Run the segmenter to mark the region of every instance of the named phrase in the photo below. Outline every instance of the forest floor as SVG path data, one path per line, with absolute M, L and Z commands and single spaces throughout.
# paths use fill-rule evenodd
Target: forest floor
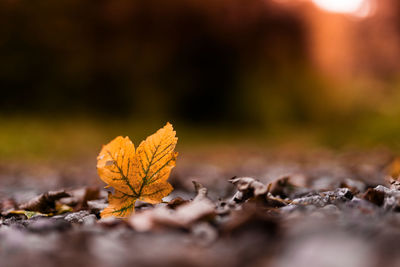
M 162 204 L 154 205 L 138 202 L 135 215 L 127 219 L 106 218 L 100 220 L 99 213 L 107 204 L 107 192 L 95 171 L 95 161 L 73 161 L 42 164 L 21 164 L 10 162 L 0 164 L 0 267 L 27 266 L 178 266 L 345 266 L 361 267 L 376 266 L 400 266 L 400 256 L 397 247 L 400 236 L 400 183 L 390 178 L 395 177 L 399 167 L 392 163 L 396 156 L 388 150 L 334 152 L 329 150 L 297 151 L 286 149 L 264 151 L 227 149 L 210 153 L 206 150 L 190 153 L 181 153 L 170 180 L 175 189 Z

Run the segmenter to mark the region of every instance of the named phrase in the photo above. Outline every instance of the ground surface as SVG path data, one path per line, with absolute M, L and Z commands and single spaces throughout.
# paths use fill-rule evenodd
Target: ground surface
M 99 211 L 106 206 L 107 194 L 96 174 L 94 161 L 35 165 L 7 163 L 0 166 L 0 266 L 72 266 L 222 266 L 331 266 L 400 266 L 400 257 L 397 246 L 400 235 L 400 194 L 397 183 L 389 181 L 390 164 L 395 156 L 388 150 L 378 150 L 363 152 L 339 152 L 321 151 L 295 152 L 285 149 L 264 152 L 227 149 L 219 152 L 182 153 L 170 179 L 175 189 L 171 195 L 165 199 L 168 204 L 150 205 L 139 203 L 135 215 L 126 220 L 116 219 L 99 219 Z M 22 214 L 21 210 L 32 210 L 36 212 Z

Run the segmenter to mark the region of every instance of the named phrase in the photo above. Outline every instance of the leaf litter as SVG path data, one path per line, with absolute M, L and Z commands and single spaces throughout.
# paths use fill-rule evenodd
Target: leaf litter
M 284 157 L 272 163 L 265 163 L 270 173 L 260 172 L 253 176 L 240 176 L 230 179 L 232 173 L 252 173 L 254 165 L 246 171 L 244 162 L 240 169 L 233 167 L 221 177 L 201 176 L 191 173 L 194 162 L 186 162 L 179 174 L 170 178 L 175 190 L 164 202 L 145 204 L 137 199 L 135 214 L 122 219 L 117 216 L 101 216 L 101 212 L 109 206 L 107 191 L 93 186 L 53 191 L 37 195 L 30 200 L 20 202 L 8 197 L 0 199 L 0 266 L 26 266 L 27 257 L 31 266 L 177 266 L 220 266 L 224 264 L 231 266 L 342 266 L 346 264 L 353 266 L 396 266 L 400 261 L 396 246 L 400 236 L 400 191 L 395 185 L 398 178 L 395 173 L 391 175 L 387 170 L 390 161 L 382 160 L 382 164 L 370 165 L 368 173 L 354 165 L 347 165 L 348 157 L 344 160 L 327 158 L 327 165 L 322 166 L 314 160 L 321 160 L 320 156 L 310 158 L 311 165 L 304 164 L 303 158 L 295 171 L 291 168 L 282 168 L 282 161 L 291 160 Z M 190 189 L 186 185 L 186 180 L 199 176 Z M 274 166 L 291 171 L 285 173 L 273 171 Z M 221 179 L 225 187 L 224 191 L 220 189 Z M 355 161 L 363 162 L 354 156 Z

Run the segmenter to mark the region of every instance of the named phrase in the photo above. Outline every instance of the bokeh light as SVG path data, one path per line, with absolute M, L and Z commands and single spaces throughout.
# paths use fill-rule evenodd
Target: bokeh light
M 369 0 L 312 0 L 318 7 L 322 9 L 330 12 L 341 13 L 349 14 L 362 17 L 365 16 L 369 15 L 371 9 L 370 6 L 371 4 Z

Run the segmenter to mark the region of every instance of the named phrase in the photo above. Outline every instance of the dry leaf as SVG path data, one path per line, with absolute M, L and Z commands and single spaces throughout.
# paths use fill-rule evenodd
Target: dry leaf
M 61 191 L 50 191 L 46 193 L 40 195 L 21 205 L 20 205 L 19 209 L 29 211 L 34 211 L 42 213 L 52 213 L 56 211 L 56 201 L 60 199 L 65 197 L 69 197 L 70 195 L 63 190 L 59 190 Z
M 370 201 L 370 202 L 375 204 L 378 206 L 382 206 L 384 203 L 385 196 L 385 192 L 377 190 L 373 188 L 369 188 L 362 196 L 363 199 Z
M 28 218 L 26 219 L 31 219 L 32 217 L 37 215 L 42 216 L 48 216 L 48 214 L 44 214 L 36 211 L 17 210 L 13 210 L 8 212 L 7 211 L 7 215 L 21 215 L 21 214 L 26 216 Z
M 274 197 L 270 192 L 271 188 L 273 184 L 266 185 L 250 177 L 235 178 L 230 179 L 229 181 L 237 187 L 237 191 L 230 202 L 230 205 L 233 206 L 248 201 L 259 203 L 266 207 L 280 207 L 284 206 L 288 204 L 288 202 L 278 197 Z
M 86 187 L 85 189 L 84 187 L 83 194 L 77 199 L 79 200 L 77 206 L 73 207 L 75 211 L 79 211 L 83 209 L 88 209 L 88 201 L 95 200 L 96 200 L 100 198 L 100 191 L 98 187 Z M 78 190 L 74 192 L 79 192 Z
M 280 196 L 282 198 L 293 198 L 297 196 L 295 195 L 308 193 L 310 190 L 306 188 L 306 180 L 305 176 L 292 174 L 293 175 L 284 176 L 277 179 L 276 179 L 270 183 L 270 187 L 271 186 L 269 191 L 272 195 L 276 196 Z
M 143 141 L 136 150 L 134 145 L 128 137 L 118 137 L 103 147 L 98 157 L 97 167 L 100 178 L 107 184 L 115 189 L 114 194 L 109 194 L 109 206 L 101 213 L 101 217 L 106 217 L 110 216 L 123 217 L 130 215 L 134 210 L 136 200 L 147 202 L 153 204 L 161 202 L 163 197 L 167 196 L 173 189 L 167 181 L 170 174 L 171 170 L 175 165 L 176 158 L 178 153 L 174 151 L 177 142 L 176 133 L 169 122 L 164 127 Z
M 248 199 L 256 196 L 265 195 L 267 194 L 269 190 L 268 191 L 269 187 L 251 177 L 244 177 L 238 178 L 234 177 L 228 181 L 230 182 L 236 186 L 238 190 L 234 196 L 233 195 L 232 202 L 235 203 L 242 203 L 244 202 Z
M 189 202 L 188 200 L 185 200 L 180 197 L 176 197 L 178 198 L 175 198 L 171 200 L 167 203 L 167 207 L 171 209 L 175 209 L 180 206 Z
M 204 220 L 212 220 L 216 214 L 216 207 L 212 200 L 207 197 L 207 189 L 200 184 L 193 181 L 197 195 L 193 200 L 179 206 L 174 210 L 164 206 L 160 206 L 153 209 L 145 210 L 130 218 L 128 222 L 136 231 L 143 232 L 153 230 L 162 227 L 172 227 L 188 229 L 196 222 Z

